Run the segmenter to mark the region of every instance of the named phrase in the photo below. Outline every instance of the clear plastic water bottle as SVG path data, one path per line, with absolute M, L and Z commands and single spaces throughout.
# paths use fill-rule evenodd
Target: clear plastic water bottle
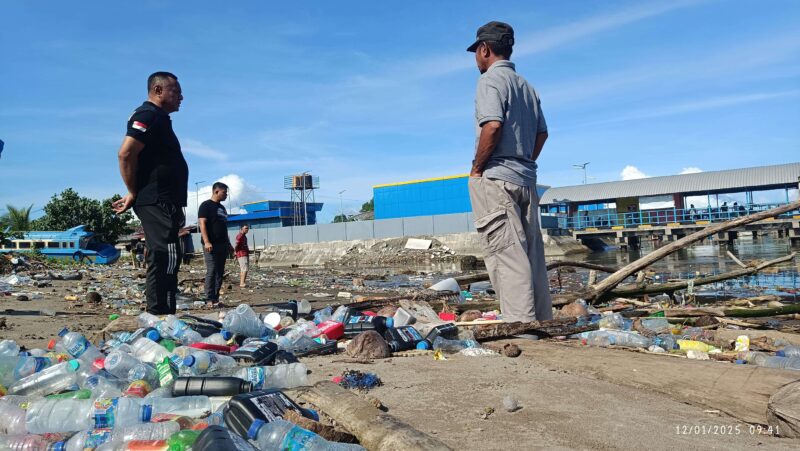
M 190 373 L 196 375 L 206 374 L 206 373 L 220 370 L 224 368 L 234 368 L 238 367 L 237 361 L 231 357 L 209 352 L 201 351 L 185 357 L 183 361 L 183 365 L 188 368 Z
M 272 366 L 261 366 L 230 368 L 223 369 L 212 374 L 215 376 L 229 376 L 236 377 L 251 382 L 255 390 L 271 389 L 273 388 L 282 389 L 286 389 L 309 385 L 307 367 L 301 363 L 292 363 L 290 364 L 280 364 Z
M 20 348 L 14 340 L 3 339 L 5 340 L 0 341 L 0 356 L 18 356 L 19 354 Z
M 119 350 L 113 350 L 108 354 L 104 360 L 104 367 L 107 372 L 120 379 L 127 379 L 129 373 L 132 368 L 141 363 L 139 360 L 132 356 Z
M 77 380 L 76 373 L 80 367 L 80 362 L 76 360 L 71 360 L 50 367 L 24 378 L 19 380 L 8 388 L 8 394 L 35 396 L 34 395 L 42 396 L 47 394 L 54 393 L 64 390 L 76 384 Z
M 67 399 L 45 399 L 36 399 L 30 403 L 26 413 L 26 429 L 29 433 L 40 434 L 55 432 L 75 432 L 91 428 L 92 422 L 93 400 Z
M 255 337 L 276 336 L 276 332 L 264 324 L 250 306 L 246 304 L 240 304 L 233 310 L 228 312 L 222 322 L 224 329 L 231 333 L 241 335 L 248 337 Z
M 112 441 L 149 440 L 164 440 L 180 430 L 180 423 L 173 421 L 166 421 L 157 423 L 146 423 L 126 426 L 114 428 L 112 435 Z
M 647 318 L 641 320 L 641 323 L 644 328 L 654 332 L 658 334 L 662 334 L 669 333 L 671 329 L 671 325 L 666 318 Z
M 173 355 L 162 346 L 147 337 L 141 337 L 132 343 L 134 353 L 133 355 L 142 362 L 154 364 L 163 361 L 164 358 L 169 358 Z
M 228 340 L 233 336 L 229 331 L 224 330 L 219 333 L 212 334 L 201 341 L 203 343 L 215 345 L 225 346 L 228 344 Z
M 48 358 L 40 357 L 16 356 L 0 356 L 0 385 L 9 386 L 19 379 L 29 376 L 46 368 L 51 366 L 52 362 Z
M 744 352 L 740 352 L 738 356 L 742 360 L 746 361 L 747 363 L 763 367 L 772 368 L 785 369 L 800 370 L 800 357 L 792 357 L 772 356 L 763 352 L 749 351 Z
M 192 418 L 203 418 L 212 413 L 212 404 L 210 398 L 206 396 L 183 396 L 176 398 L 161 398 L 149 399 L 145 402 L 150 405 L 152 409 L 152 415 L 161 414 L 172 414 L 186 416 Z
M 139 363 L 130 369 L 126 378 L 128 381 L 143 380 L 147 382 L 151 387 L 155 387 L 159 386 L 160 382 L 158 371 L 151 365 L 144 363 Z
M 0 434 L 26 434 L 25 420 L 26 416 L 26 411 L 20 407 L 17 403 L 9 402 L 4 402 L 4 398 L 0 398 Z
M 434 339 L 432 346 L 434 350 L 441 350 L 444 352 L 453 353 L 458 352 L 464 349 L 473 348 L 481 348 L 480 344 L 474 340 L 452 340 L 439 336 Z
M 4 435 L 0 437 L 0 449 L 12 451 L 41 451 L 48 450 L 51 443 L 49 440 L 39 435 L 26 434 L 22 434 Z
M 337 322 L 344 323 L 344 322 L 350 311 L 349 307 L 341 305 L 333 312 L 331 319 Z
M 333 310 L 331 306 L 326 306 L 325 308 L 318 310 L 314 313 L 314 323 L 319 324 L 332 318 Z
M 129 426 L 149 422 L 153 414 L 151 406 L 146 402 L 138 398 L 122 397 L 112 398 L 98 399 L 94 401 L 92 414 L 93 424 L 94 428 L 115 428 Z
M 614 330 L 607 330 L 605 331 L 591 331 L 587 340 L 587 344 L 598 346 L 606 346 L 611 345 L 627 347 L 642 348 L 648 348 L 652 343 L 650 339 L 634 332 Z
M 119 382 L 110 380 L 101 376 L 92 376 L 86 379 L 85 387 L 91 390 L 93 398 L 113 398 L 120 397 L 123 395 L 121 387 Z M 121 382 L 126 384 L 126 381 Z
M 678 349 L 677 339 L 673 335 L 669 334 L 661 334 L 653 338 L 653 344 L 659 346 L 664 349 L 668 351 Z
M 67 441 L 63 443 L 63 448 L 57 447 L 58 450 L 62 449 L 65 451 L 83 451 L 86 449 L 92 450 L 108 442 L 112 434 L 111 429 L 92 429 L 78 432 L 71 437 Z
M 776 352 L 776 356 L 789 357 L 800 357 L 800 346 L 788 345 L 781 349 Z
M 137 319 L 140 328 L 145 328 L 151 328 L 149 327 L 155 328 L 162 320 L 157 316 L 147 312 L 144 312 L 139 315 Z
M 301 449 L 311 451 L 348 451 L 365 450 L 360 445 L 352 444 L 346 444 L 328 441 L 314 433 L 281 419 L 276 419 L 268 423 L 256 418 L 248 432 L 248 438 L 256 442 L 260 450 L 265 451 L 289 449 Z
M 104 358 L 103 354 L 81 334 L 77 332 L 70 332 L 66 327 L 57 334 L 61 337 L 61 342 L 66 350 L 73 358 L 78 359 L 85 363 L 90 364 L 96 360 Z
M 202 336 L 196 331 L 190 328 L 188 324 L 173 315 L 168 315 L 165 320 L 158 324 L 157 329 L 162 336 L 168 336 L 186 345 L 202 341 Z

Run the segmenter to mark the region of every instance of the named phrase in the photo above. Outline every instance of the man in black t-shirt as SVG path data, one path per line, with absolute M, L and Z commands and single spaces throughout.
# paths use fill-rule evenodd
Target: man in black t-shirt
M 217 182 L 212 185 L 212 198 L 203 202 L 198 208 L 198 223 L 201 234 L 201 240 L 204 250 L 204 258 L 207 270 L 205 281 L 205 286 L 207 302 L 213 307 L 220 306 L 219 294 L 223 279 L 226 260 L 231 255 L 233 251 L 228 234 L 227 225 L 227 211 L 221 203 L 227 199 L 228 186 L 221 182 Z
M 120 172 L 129 193 L 112 205 L 117 214 L 132 208 L 142 224 L 147 244 L 147 281 L 146 286 L 147 312 L 154 314 L 176 313 L 177 275 L 181 260 L 181 250 L 178 239 L 178 232 L 185 222 L 184 208 L 187 200 L 188 167 L 182 153 L 180 144 L 173 130 L 169 114 L 178 111 L 183 98 L 181 88 L 176 76 L 167 72 L 156 72 L 148 77 L 148 100 L 135 110 L 128 120 L 126 136 L 118 153 Z

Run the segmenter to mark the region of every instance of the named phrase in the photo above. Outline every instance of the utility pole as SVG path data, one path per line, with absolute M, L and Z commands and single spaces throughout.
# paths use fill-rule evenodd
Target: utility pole
M 572 164 L 573 168 L 578 169 L 583 171 L 583 185 L 587 184 L 587 167 L 590 162 L 584 162 L 586 163 L 578 164 Z
M 342 195 L 346 190 L 347 189 L 340 191 L 339 190 L 338 196 L 339 194 L 340 202 L 340 217 L 344 216 L 343 215 L 343 204 Z M 341 218 L 344 220 L 341 222 L 346 222 L 345 218 Z
M 207 182 L 205 181 L 197 181 L 195 182 L 196 190 L 196 209 L 199 209 L 199 184 Z

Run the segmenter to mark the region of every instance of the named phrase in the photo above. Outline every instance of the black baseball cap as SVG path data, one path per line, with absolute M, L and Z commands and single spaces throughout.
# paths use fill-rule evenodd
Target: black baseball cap
M 480 42 L 487 41 L 499 42 L 511 46 L 514 44 L 514 32 L 512 27 L 506 23 L 496 21 L 492 21 L 478 28 L 477 33 L 476 41 L 466 49 L 469 52 L 475 52 L 480 43 Z

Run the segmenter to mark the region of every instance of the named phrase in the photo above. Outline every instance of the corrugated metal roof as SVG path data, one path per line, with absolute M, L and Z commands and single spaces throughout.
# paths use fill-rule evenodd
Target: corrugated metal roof
M 570 202 L 580 202 L 610 200 L 626 197 L 654 196 L 681 193 L 686 194 L 741 190 L 748 188 L 763 187 L 778 185 L 797 184 L 800 176 L 800 163 L 790 163 L 780 165 L 746 168 L 679 175 L 652 177 L 640 179 L 550 188 L 541 197 L 540 204 L 552 204 L 566 199 Z

